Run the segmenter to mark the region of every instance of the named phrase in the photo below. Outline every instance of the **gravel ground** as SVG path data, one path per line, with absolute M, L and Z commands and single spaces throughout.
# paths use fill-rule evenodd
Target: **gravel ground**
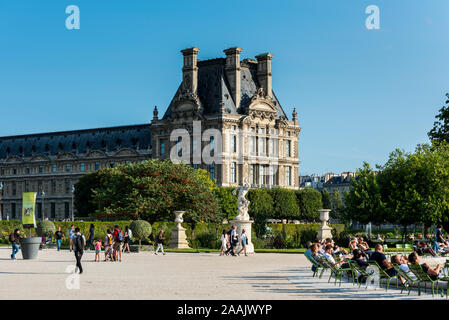
M 94 251 L 86 251 L 82 259 L 84 272 L 79 278 L 79 289 L 67 289 L 77 285 L 72 281 L 78 277 L 66 272 L 67 268 L 73 268 L 75 260 L 73 254 L 68 251 L 57 252 L 53 249 L 41 250 L 37 260 L 23 260 L 20 251 L 15 261 L 10 260 L 11 248 L 1 247 L 0 252 L 0 299 L 152 299 L 193 300 L 212 299 L 217 300 L 228 299 L 232 300 L 261 299 L 268 300 L 277 299 L 415 299 L 419 296 L 413 292 L 409 296 L 391 288 L 386 294 L 384 289 L 358 289 L 350 283 L 342 283 L 342 287 L 334 286 L 332 281 L 328 283 L 328 272 L 320 279 L 312 278 L 309 263 L 302 254 L 258 254 L 236 257 L 227 256 L 221 257 L 216 254 L 178 253 L 169 253 L 157 256 L 150 252 L 123 254 L 123 262 L 94 262 Z M 430 294 L 423 294 L 421 298 L 432 298 Z

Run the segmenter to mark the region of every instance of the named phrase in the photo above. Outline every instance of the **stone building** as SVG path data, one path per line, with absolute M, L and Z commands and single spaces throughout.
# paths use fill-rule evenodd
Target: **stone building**
M 153 112 L 153 121 L 147 124 L 5 137 L 0 137 L 0 181 L 3 185 L 1 203 L 2 218 L 17 219 L 21 218 L 22 192 L 37 192 L 37 218 L 64 219 L 71 217 L 72 207 L 72 187 L 82 175 L 102 168 L 113 167 L 118 164 L 140 161 L 152 158 L 169 158 L 189 163 L 194 167 L 206 169 L 219 186 L 235 186 L 247 181 L 255 187 L 269 187 L 278 186 L 295 189 L 299 187 L 298 165 L 298 136 L 300 129 L 296 110 L 293 111 L 292 120 L 288 119 L 272 88 L 271 62 L 274 55 L 268 53 L 262 54 L 253 59 L 240 60 L 241 48 L 235 47 L 223 51 L 227 57 L 201 61 L 196 58 L 200 49 L 194 48 L 182 50 L 184 60 L 181 83 L 161 120 L 156 106 Z

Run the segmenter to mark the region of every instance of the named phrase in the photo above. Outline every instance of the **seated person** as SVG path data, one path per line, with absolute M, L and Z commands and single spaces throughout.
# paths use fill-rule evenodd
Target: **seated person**
M 362 238 L 360 238 L 360 243 L 359 241 L 358 248 L 363 252 L 366 257 L 369 257 L 373 252 L 374 251 L 370 250 L 368 243 Z
M 394 264 L 398 265 L 401 270 L 409 275 L 410 277 L 411 278 L 415 280 L 417 279 L 416 276 L 411 273 L 407 263 L 408 259 L 406 256 L 402 255 L 393 255 L 391 258 L 391 263 Z M 399 276 L 399 278 L 403 285 L 405 283 L 405 279 L 403 277 Z
M 434 280 L 438 279 L 440 271 L 441 271 L 442 267 L 439 263 L 436 268 L 432 268 L 426 263 L 424 263 L 420 265 L 424 272 L 426 272 L 432 280 Z M 416 252 L 414 252 L 409 255 L 408 259 L 411 264 L 418 264 L 419 266 L 420 259 Z
M 352 260 L 356 261 L 359 266 L 364 269 L 366 269 L 368 266 L 368 264 L 364 258 L 363 254 L 362 256 L 362 251 L 359 249 L 355 249 L 353 252 L 353 256 L 351 260 Z
M 319 245 L 317 243 L 313 243 L 311 247 L 311 254 L 312 258 L 313 258 L 319 262 L 321 262 L 323 258 L 323 255 L 319 253 Z
M 355 249 L 358 249 L 357 245 L 357 241 L 356 238 L 352 238 L 352 239 L 349 244 L 349 249 L 352 253 Z
M 312 258 L 312 254 L 311 249 L 312 243 L 309 241 L 306 242 L 306 246 L 307 250 L 304 253 L 304 255 L 310 258 L 311 256 Z
M 383 252 L 383 246 L 380 244 L 376 244 L 375 248 L 375 252 L 371 255 L 370 260 L 375 261 L 376 261 L 379 266 L 390 276 L 394 276 L 398 273 L 397 272 L 393 267 L 391 263 L 387 260 L 385 255 Z
M 324 255 L 325 251 L 324 252 L 324 247 L 321 243 L 317 242 L 319 243 L 316 243 L 318 247 L 318 252 L 320 255 Z
M 438 242 L 439 246 L 442 248 L 444 248 L 449 247 L 449 243 L 445 240 L 442 234 L 442 225 L 438 225 L 436 230 L 435 237 L 435 241 Z
M 414 251 L 417 252 L 418 255 L 422 255 L 424 253 L 429 253 L 433 256 L 436 256 L 436 254 L 432 248 L 426 243 L 420 243 L 417 241 L 416 240 L 413 246 Z
M 332 254 L 333 254 L 333 246 L 330 244 L 329 244 L 325 246 L 325 252 L 323 256 L 328 262 L 334 266 L 337 264 Z

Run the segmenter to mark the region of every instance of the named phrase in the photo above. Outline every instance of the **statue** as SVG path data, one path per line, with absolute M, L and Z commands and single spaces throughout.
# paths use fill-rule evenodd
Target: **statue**
M 242 220 L 249 221 L 250 218 L 248 212 L 250 201 L 245 198 L 245 196 L 248 192 L 250 188 L 250 184 L 248 183 L 246 178 L 245 177 L 243 185 L 236 188 L 231 194 L 236 195 L 237 190 L 239 190 L 238 199 L 238 209 L 239 215 L 234 219 L 238 220 Z

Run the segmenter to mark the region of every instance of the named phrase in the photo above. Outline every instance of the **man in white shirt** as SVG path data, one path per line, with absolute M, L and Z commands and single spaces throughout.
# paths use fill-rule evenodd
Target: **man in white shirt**
M 333 251 L 333 247 L 331 244 L 327 244 L 324 250 L 324 254 L 323 255 L 326 260 L 333 265 L 337 264 L 336 263 L 335 260 L 332 255 Z

